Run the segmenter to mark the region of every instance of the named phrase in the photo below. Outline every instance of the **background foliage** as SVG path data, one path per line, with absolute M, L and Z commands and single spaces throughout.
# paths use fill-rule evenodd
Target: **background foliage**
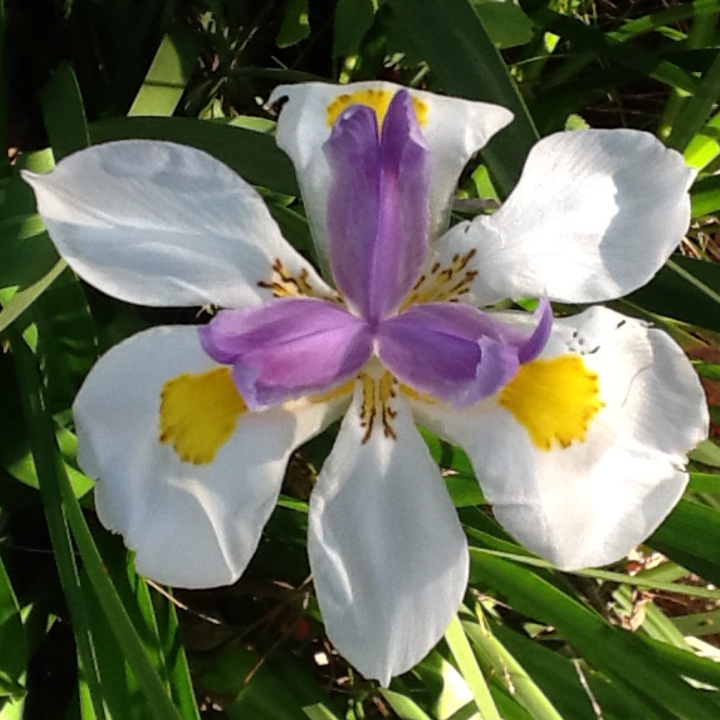
M 194 720 L 198 718 L 318 720 L 373 718 L 523 720 L 714 720 L 720 716 L 720 451 L 717 443 L 720 397 L 720 248 L 717 243 L 720 206 L 720 67 L 719 0 L 612 2 L 608 0 L 49 0 L 6 0 L 0 7 L 0 136 L 7 150 L 0 162 L 0 720 Z M 302 252 L 310 253 L 309 236 L 291 165 L 271 139 L 276 111 L 264 103 L 275 84 L 311 79 L 350 81 L 377 77 L 446 93 L 504 104 L 517 118 L 466 171 L 461 184 L 462 198 L 502 198 L 512 187 L 535 138 L 563 128 L 631 126 L 653 131 L 697 169 L 691 231 L 676 255 L 648 286 L 612 306 L 665 327 L 696 361 L 711 404 L 714 437 L 693 454 L 690 489 L 673 514 L 631 560 L 603 570 L 561 574 L 520 547 L 494 523 L 463 453 L 428 436 L 470 540 L 472 567 L 465 607 L 438 648 L 415 669 L 384 690 L 356 675 L 327 642 L 314 598 L 305 551 L 307 497 L 331 438 L 319 437 L 294 455 L 280 502 L 248 573 L 233 587 L 203 592 L 169 591 L 137 576 L 122 541 L 101 529 L 92 510 L 92 484 L 77 468 L 70 405 L 84 376 L 100 354 L 126 336 L 153 323 L 193 321 L 194 311 L 146 310 L 115 301 L 80 283 L 56 255 L 18 171 L 22 166 L 45 171 L 66 154 L 89 144 L 129 137 L 168 139 L 204 148 L 260 187 L 285 234 Z

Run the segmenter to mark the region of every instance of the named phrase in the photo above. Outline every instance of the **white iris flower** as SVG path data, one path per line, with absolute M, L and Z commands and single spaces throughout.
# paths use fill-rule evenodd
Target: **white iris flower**
M 115 298 L 151 306 L 217 305 L 224 309 L 204 327 L 157 327 L 130 338 L 108 352 L 91 371 L 74 405 L 81 468 L 97 481 L 96 504 L 102 524 L 124 536 L 141 573 L 167 584 L 197 589 L 233 583 L 245 571 L 277 499 L 292 450 L 344 415 L 337 439 L 310 499 L 308 549 L 317 595 L 330 639 L 363 674 L 386 683 L 418 662 L 438 641 L 462 600 L 468 577 L 468 545 L 446 488 L 414 422 L 465 448 L 497 520 L 523 544 L 566 570 L 615 562 L 653 532 L 683 494 L 687 452 L 707 435 L 708 415 L 699 381 L 680 348 L 663 332 L 599 306 L 553 322 L 546 299 L 583 304 L 616 298 L 645 284 L 668 258 L 688 227 L 691 172 L 678 154 L 643 132 L 590 130 L 554 134 L 534 146 L 517 187 L 497 212 L 447 229 L 456 182 L 467 160 L 512 119 L 507 109 L 378 83 L 341 86 L 315 84 L 278 88 L 273 98 L 288 97 L 277 127 L 277 141 L 295 165 L 325 280 L 285 241 L 257 192 L 219 161 L 198 150 L 163 142 L 127 141 L 93 147 L 66 158 L 49 175 L 26 174 L 54 244 L 80 277 Z M 477 310 L 499 300 L 531 296 L 544 299 L 535 315 Z

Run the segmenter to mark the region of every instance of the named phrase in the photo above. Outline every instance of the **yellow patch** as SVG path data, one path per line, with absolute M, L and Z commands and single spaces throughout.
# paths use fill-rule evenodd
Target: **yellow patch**
M 566 449 L 574 442 L 584 442 L 591 421 L 604 404 L 599 398 L 598 375 L 588 370 L 581 356 L 572 353 L 552 359 L 541 359 L 532 361 L 523 365 L 513 380 L 504 387 L 499 396 L 500 405 L 510 411 L 527 430 L 534 444 L 542 450 L 550 451 L 555 443 Z
M 235 430 L 238 418 L 247 408 L 232 380 L 229 367 L 221 367 L 197 374 L 182 374 L 166 382 L 162 388 L 159 419 L 159 442 L 171 444 L 181 461 L 199 465 L 212 463 L 219 448 L 227 442 Z
M 306 398 L 313 403 L 323 403 L 342 398 L 347 395 L 351 394 L 353 392 L 355 380 L 353 379 L 327 392 L 320 394 L 309 396 Z
M 344 110 L 352 105 L 358 104 L 367 106 L 375 110 L 379 127 L 381 127 L 394 93 L 389 90 L 373 88 L 337 95 L 327 107 L 326 116 L 328 126 L 332 128 L 337 119 Z M 417 121 L 421 127 L 427 123 L 428 117 L 428 106 L 421 100 L 413 96 L 412 101 Z

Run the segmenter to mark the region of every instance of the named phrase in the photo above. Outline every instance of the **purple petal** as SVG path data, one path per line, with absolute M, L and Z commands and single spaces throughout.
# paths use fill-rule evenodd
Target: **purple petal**
M 383 364 L 402 382 L 419 391 L 459 407 L 468 406 L 495 393 L 515 375 L 520 365 L 517 347 L 503 340 L 502 335 L 508 326 L 469 306 L 447 303 L 429 303 L 411 307 L 405 313 L 383 321 L 378 328 L 378 354 Z
M 327 218 L 330 241 L 330 261 L 337 286 L 354 307 L 373 325 L 399 306 L 418 278 L 426 254 L 429 220 L 430 155 L 427 144 L 419 128 L 410 97 L 406 91 L 399 91 L 392 100 L 379 133 L 375 111 L 368 107 L 359 105 L 351 106 L 338 119 L 324 148 L 333 176 L 333 183 L 329 198 Z
M 280 300 L 256 309 L 222 311 L 207 325 L 200 328 L 201 343 L 206 352 L 218 362 L 233 365 L 233 378 L 246 403 L 253 411 L 313 392 L 323 392 L 351 378 L 372 355 L 372 336 L 365 322 L 326 301 L 309 298 Z
M 551 304 L 547 298 L 541 298 L 537 307 L 534 313 L 534 318 L 538 321 L 536 327 L 529 336 L 525 335 L 521 343 L 518 348 L 518 357 L 521 363 L 526 363 L 536 358 L 544 348 L 550 336 L 554 319 Z

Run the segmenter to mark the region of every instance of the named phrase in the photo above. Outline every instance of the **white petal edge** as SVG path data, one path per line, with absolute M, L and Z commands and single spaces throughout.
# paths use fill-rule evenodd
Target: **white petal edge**
M 467 450 L 481 485 L 498 521 L 525 546 L 566 570 L 605 565 L 618 560 L 653 533 L 678 501 L 687 483 L 686 453 L 708 435 L 708 413 L 705 397 L 695 371 L 679 347 L 663 332 L 599 306 L 575 316 L 557 320 L 550 340 L 541 357 L 550 358 L 569 352 L 581 353 L 587 366 L 599 374 L 601 399 L 606 403 L 591 425 L 585 442 L 546 452 L 534 447 L 525 428 L 493 399 L 465 411 L 413 401 L 412 406 L 420 423 Z
M 476 248 L 472 268 L 478 272 L 471 292 L 475 302 L 486 305 L 508 297 L 545 296 L 556 301 L 589 303 L 620 297 L 644 285 L 659 270 L 682 239 L 691 219 L 688 190 L 695 173 L 685 165 L 683 157 L 648 133 L 628 129 L 561 132 L 542 139 L 532 148 L 517 186 L 498 211 L 452 229 L 442 253 L 449 256 Z
M 158 441 L 160 394 L 164 382 L 182 373 L 198 373 L 217 366 L 200 348 L 196 326 L 158 327 L 131 337 L 104 355 L 94 367 L 80 391 L 74 405 L 80 465 L 89 476 L 98 478 L 95 498 L 99 519 L 108 529 L 122 534 L 128 548 L 135 551 L 137 571 L 157 581 L 178 587 L 197 588 L 226 585 L 238 580 L 255 551 L 265 523 L 274 507 L 291 450 L 320 431 L 338 416 L 338 408 L 324 403 L 299 403 L 258 413 L 244 413 L 239 419 L 235 434 L 220 448 L 213 463 L 201 466 L 182 462 L 171 447 Z
M 152 306 L 195 306 L 209 303 L 231 308 L 256 306 L 273 296 L 257 282 L 272 280 L 272 263 L 279 258 L 291 274 L 307 271 L 309 283 L 322 292 L 328 289 L 310 265 L 285 241 L 258 192 L 225 165 L 202 150 L 167 142 L 144 140 L 127 140 L 92 146 L 61 160 L 50 174 L 22 173 L 36 194 L 38 210 L 58 251 L 83 279 L 109 295 L 125 301 Z
M 369 81 L 344 85 L 313 83 L 279 86 L 272 93 L 269 102 L 274 103 L 286 97 L 277 125 L 276 138 L 278 146 L 288 154 L 296 169 L 309 221 L 320 258 L 327 258 L 328 239 L 325 220 L 331 175 L 322 147 L 331 134 L 326 117 L 327 106 L 338 96 L 366 89 L 388 90 L 394 93 L 404 88 L 393 83 L 378 81 Z M 461 172 L 470 157 L 487 143 L 490 138 L 510 123 L 514 114 L 508 109 L 492 104 L 436 95 L 432 93 L 406 88 L 412 96 L 424 102 L 428 109 L 428 120 L 422 129 L 432 152 L 432 179 L 429 203 L 431 216 L 430 239 L 436 238 L 446 230 L 450 218 L 450 204 Z
M 343 656 L 368 678 L 376 678 L 386 687 L 392 677 L 407 671 L 421 660 L 441 638 L 460 603 L 466 589 L 469 559 L 466 540 L 443 480 L 404 403 L 399 399 L 393 404 L 398 416 L 392 421 L 398 440 L 387 439 L 379 422 L 367 443 L 361 442 L 366 430 L 360 424 L 361 395 L 359 389 L 340 429 L 337 441 L 321 472 L 310 501 L 308 548 L 318 600 L 328 635 Z

